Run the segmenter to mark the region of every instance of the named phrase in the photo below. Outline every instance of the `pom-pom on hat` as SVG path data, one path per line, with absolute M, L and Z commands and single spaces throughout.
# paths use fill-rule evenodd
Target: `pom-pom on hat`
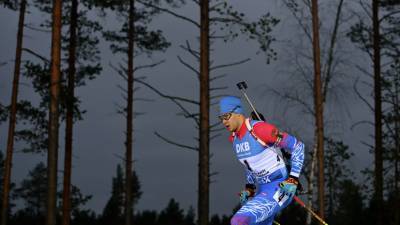
M 220 115 L 227 113 L 233 113 L 240 114 L 244 114 L 244 112 L 242 104 L 240 98 L 233 96 L 228 96 L 221 98 L 221 99 L 219 103 L 220 107 Z

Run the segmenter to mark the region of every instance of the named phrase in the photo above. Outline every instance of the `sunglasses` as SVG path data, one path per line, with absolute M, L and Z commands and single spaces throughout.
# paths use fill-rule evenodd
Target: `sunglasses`
M 222 114 L 223 115 L 218 116 L 218 117 L 221 121 L 225 120 L 229 120 L 231 118 L 232 114 L 236 109 L 240 107 L 241 106 L 235 106 L 230 112 Z
M 229 120 L 232 115 L 232 113 L 230 112 L 228 113 L 226 113 L 222 115 L 218 116 L 218 117 L 221 121 L 225 120 Z

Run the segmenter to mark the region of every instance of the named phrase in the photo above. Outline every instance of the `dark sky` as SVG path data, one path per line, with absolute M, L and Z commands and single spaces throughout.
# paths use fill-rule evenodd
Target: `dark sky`
M 219 71 L 230 75 L 216 85 L 229 87 L 224 94 L 240 95 L 234 84 L 245 79 L 249 86 L 249 94 L 268 120 L 285 130 L 292 132 L 307 143 L 312 143 L 313 122 L 311 118 L 300 111 L 298 107 L 292 107 L 269 92 L 271 88 L 284 91 L 293 88 L 303 89 L 304 87 L 289 75 L 295 66 L 290 62 L 299 43 L 308 44 L 285 7 L 275 1 L 245 1 L 235 0 L 231 1 L 236 9 L 240 9 L 253 19 L 268 11 L 282 20 L 274 32 L 278 41 L 273 45 L 278 53 L 278 60 L 267 66 L 264 54 L 256 54 L 258 45 L 242 38 L 229 44 L 215 43 L 212 59 L 219 65 L 248 58 L 252 59 L 248 63 Z M 149 209 L 159 210 L 165 207 L 169 199 L 173 197 L 185 208 L 197 205 L 197 152 L 178 148 L 162 141 L 153 134 L 154 130 L 172 139 L 190 145 L 195 145 L 194 138 L 197 134 L 192 122 L 176 115 L 179 111 L 176 106 L 143 87 L 136 93 L 137 97 L 153 98 L 155 102 L 136 102 L 135 110 L 148 113 L 135 119 L 134 151 L 135 167 L 142 185 L 143 195 L 139 202 L 138 210 Z M 76 122 L 74 140 L 73 183 L 79 186 L 83 193 L 93 195 L 93 199 L 86 206 L 100 213 L 111 193 L 111 178 L 115 175 L 116 165 L 122 162 L 119 156 L 124 156 L 124 118 L 116 113 L 116 104 L 123 104 L 121 92 L 116 85 L 124 85 L 121 78 L 110 68 L 109 63 L 117 64 L 120 57 L 112 54 L 108 48 L 108 44 L 103 41 L 101 45 L 101 53 L 103 68 L 101 76 L 75 91 L 81 99 L 83 108 L 87 110 L 83 121 Z M 365 59 L 356 54 L 347 48 L 346 40 L 341 43 L 343 57 L 349 64 L 339 69 L 346 75 L 336 84 L 343 87 L 326 107 L 327 133 L 347 143 L 355 154 L 348 166 L 357 173 L 367 166 L 372 166 L 372 162 L 366 148 L 359 141 L 363 139 L 370 141 L 371 126 L 350 130 L 351 125 L 362 119 L 372 119 L 372 115 L 364 104 L 359 101 L 352 91 L 352 83 L 358 75 L 350 66 Z M 148 82 L 167 94 L 184 96 L 190 98 L 198 98 L 198 84 L 196 76 L 178 62 L 178 55 L 194 63 L 194 60 L 178 46 L 188 40 L 195 46 L 198 32 L 192 25 L 167 15 L 162 15 L 153 20 L 152 26 L 163 30 L 167 38 L 172 44 L 166 53 L 154 55 L 152 59 L 137 59 L 136 64 L 155 62 L 165 59 L 165 63 L 154 69 L 140 72 L 140 75 L 146 75 Z M 212 178 L 215 182 L 211 184 L 211 213 L 230 213 L 237 201 L 237 192 L 242 188 L 244 180 L 244 172 L 231 151 L 231 147 L 227 140 L 228 133 L 223 132 L 220 137 L 211 142 L 212 161 L 211 170 L 219 174 Z M 0 67 L 0 101 L 4 104 L 9 104 L 18 14 L 8 10 L 0 9 L 0 27 L 1 31 L 0 54 L 0 62 L 8 61 L 5 66 Z M 17 153 L 14 159 L 13 181 L 18 183 L 38 161 L 46 162 L 46 156 Z M 25 30 L 24 46 L 28 46 L 48 57 L 51 42 L 48 34 Z M 29 99 L 35 96 L 28 81 L 23 78 L 19 98 Z M 198 10 L 192 3 L 178 11 L 194 19 L 198 19 Z M 63 147 L 64 127 L 60 128 L 60 138 L 59 169 L 63 168 Z M 43 17 L 35 11 L 26 16 L 27 23 L 38 24 Z M 0 149 L 4 151 L 6 144 L 6 123 L 0 127 Z M 119 27 L 119 22 L 109 17 L 100 21 L 105 27 L 112 28 Z M 331 18 L 333 11 L 327 6 L 322 7 L 321 20 Z M 211 120 L 215 123 L 217 114 L 214 107 L 211 113 Z M 311 55 L 311 48 L 298 49 L 302 53 Z M 63 179 L 60 172 L 59 183 Z M 327 42 L 322 38 L 322 44 Z M 310 94 L 308 101 L 312 101 Z M 311 146 L 307 146 L 308 153 Z

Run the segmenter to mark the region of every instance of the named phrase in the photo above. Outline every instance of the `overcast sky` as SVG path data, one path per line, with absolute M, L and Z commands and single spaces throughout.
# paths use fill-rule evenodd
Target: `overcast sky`
M 138 97 L 153 98 L 155 102 L 137 102 L 134 107 L 136 111 L 148 113 L 134 120 L 134 165 L 142 185 L 143 194 L 138 206 L 138 210 L 151 209 L 159 210 L 165 207 L 170 198 L 174 198 L 185 208 L 197 205 L 197 152 L 178 148 L 162 141 L 153 134 L 155 130 L 171 139 L 190 145 L 195 145 L 194 138 L 197 134 L 192 122 L 177 116 L 178 108 L 170 102 L 159 97 L 144 87 L 134 94 Z M 281 23 L 274 29 L 274 35 L 278 40 L 273 46 L 278 53 L 278 60 L 266 65 L 264 54 L 256 54 L 258 45 L 242 38 L 229 44 L 215 43 L 212 58 L 216 64 L 229 63 L 251 57 L 251 62 L 219 71 L 230 75 L 216 84 L 229 87 L 223 94 L 241 95 L 234 84 L 245 79 L 249 86 L 249 94 L 268 120 L 285 130 L 289 130 L 308 143 L 312 142 L 313 126 L 310 117 L 302 113 L 295 107 L 290 107 L 268 91 L 272 88 L 283 90 L 289 87 L 290 82 L 294 82 L 289 73 L 295 67 L 289 63 L 293 56 L 293 45 L 302 40 L 300 31 L 287 9 L 276 1 L 248 1 L 232 0 L 233 5 L 253 19 L 268 11 L 280 19 Z M 120 77 L 110 68 L 109 63 L 117 64 L 120 57 L 112 54 L 108 48 L 108 44 L 102 41 L 101 48 L 103 72 L 97 79 L 89 82 L 87 86 L 77 89 L 76 94 L 82 99 L 82 107 L 87 110 L 83 120 L 76 123 L 74 129 L 74 150 L 72 182 L 81 188 L 82 193 L 94 195 L 87 207 L 100 213 L 109 197 L 111 190 L 111 180 L 115 173 L 117 164 L 122 162 L 119 156 L 124 156 L 124 118 L 117 113 L 116 104 L 123 104 L 123 99 L 117 85 L 125 85 Z M 167 94 L 179 95 L 196 99 L 198 95 L 198 82 L 194 74 L 178 62 L 177 55 L 194 62 L 179 46 L 188 40 L 196 46 L 197 29 L 190 24 L 167 15 L 161 15 L 154 19 L 152 26 L 163 30 L 167 38 L 172 44 L 166 53 L 154 55 L 152 59 L 137 59 L 137 63 L 155 62 L 165 59 L 166 63 L 147 71 L 143 71 L 138 75 L 147 75 L 150 83 Z M 372 115 L 367 108 L 351 91 L 352 83 L 358 75 L 350 68 L 346 74 L 347 78 L 342 84 L 349 92 L 338 92 L 338 97 L 328 108 L 325 116 L 329 127 L 328 133 L 345 142 L 355 154 L 348 166 L 357 173 L 362 169 L 373 165 L 367 148 L 360 144 L 360 139 L 371 140 L 368 135 L 373 133 L 369 126 L 350 130 L 351 125 L 362 119 L 372 120 Z M 243 169 L 236 160 L 227 139 L 229 133 L 223 132 L 220 137 L 211 142 L 212 162 L 211 171 L 219 173 L 212 178 L 210 206 L 211 213 L 229 214 L 237 202 L 237 193 L 244 185 Z M 5 66 L 0 67 L 0 102 L 8 105 L 10 97 L 18 13 L 0 8 L 0 15 L 0 62 L 8 62 Z M 18 184 L 39 161 L 46 162 L 46 156 L 16 153 L 13 164 L 13 181 Z M 25 29 L 24 45 L 37 51 L 44 55 L 49 55 L 50 44 L 49 35 Z M 35 98 L 28 80 L 21 78 L 20 99 Z M 198 9 L 190 4 L 178 12 L 198 20 Z M 60 130 L 59 169 L 63 168 L 63 148 L 64 126 Z M 0 127 L 0 150 L 6 149 L 6 123 Z M 36 11 L 26 16 L 26 23 L 39 24 L 42 18 Z M 111 17 L 99 21 L 106 27 L 119 27 L 119 22 Z M 358 54 L 350 54 L 345 51 L 345 58 L 355 60 L 349 64 L 365 60 Z M 325 10 L 321 20 L 332 18 L 329 14 L 332 10 Z M 211 113 L 212 122 L 216 121 L 216 112 L 214 108 Z M 304 88 L 299 84 L 293 83 L 298 88 Z M 61 172 L 58 183 L 62 182 Z M 30 57 L 24 53 L 24 59 Z

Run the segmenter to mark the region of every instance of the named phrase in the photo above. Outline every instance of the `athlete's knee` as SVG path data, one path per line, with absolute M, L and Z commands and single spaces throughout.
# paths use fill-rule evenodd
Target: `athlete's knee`
M 231 219 L 231 225 L 249 225 L 250 223 L 250 218 L 249 216 L 241 215 L 234 215 Z

